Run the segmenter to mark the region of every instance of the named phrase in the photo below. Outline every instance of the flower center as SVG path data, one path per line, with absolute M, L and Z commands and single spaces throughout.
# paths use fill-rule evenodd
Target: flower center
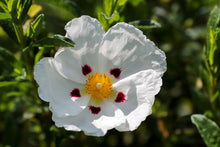
M 110 98 L 113 93 L 112 82 L 111 78 L 107 75 L 103 73 L 98 73 L 90 75 L 86 81 L 85 88 L 86 95 L 87 94 L 91 95 L 92 100 L 95 104 L 99 104 L 104 98 Z

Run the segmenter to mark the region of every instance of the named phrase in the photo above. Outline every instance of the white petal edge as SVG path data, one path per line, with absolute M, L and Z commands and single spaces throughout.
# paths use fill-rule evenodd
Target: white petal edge
M 89 98 L 85 97 L 81 97 L 76 100 L 70 96 L 70 92 L 75 88 L 81 89 L 82 85 L 73 82 L 62 77 L 56 70 L 54 66 L 53 59 L 54 58 L 44 58 L 39 61 L 35 67 L 34 73 L 34 77 L 36 81 L 39 85 L 38 91 L 39 95 L 40 98 L 45 101 L 50 103 L 50 110 L 58 116 L 61 116 L 76 115 L 82 111 L 87 105 L 89 101 Z
M 125 119 L 123 114 L 120 109 L 117 108 L 113 103 L 109 102 L 106 101 L 101 104 L 101 112 L 98 114 L 92 114 L 89 109 L 88 107 L 82 111 L 79 115 L 75 116 L 57 117 L 57 116 L 53 114 L 52 118 L 55 123 L 56 126 L 59 127 L 63 127 L 68 130 L 74 131 L 78 131 L 83 130 L 86 135 L 95 136 L 104 136 L 107 132 L 109 130 L 121 125 L 121 124 L 125 123 Z
M 119 127 L 117 127 L 118 130 L 129 131 L 136 129 L 140 124 L 146 117 L 147 116 L 151 114 L 151 108 L 154 102 L 155 96 L 159 91 L 162 84 L 162 80 L 160 76 L 153 70 L 144 70 L 146 71 L 141 71 L 128 77 L 121 80 L 114 84 L 113 87 L 119 91 L 123 92 L 126 96 L 126 101 L 125 101 L 121 103 L 116 103 L 115 105 L 120 109 L 121 109 L 124 114 L 126 119 L 126 123 L 123 124 Z M 136 116 L 139 112 L 138 117 L 136 117 Z
M 161 75 L 166 71 L 166 57 L 164 52 L 157 47 L 156 47 L 154 43 L 148 39 L 143 34 L 143 32 L 131 25 L 124 23 L 119 23 L 112 27 L 111 27 L 105 35 L 101 43 L 99 51 L 100 55 L 99 59 L 101 64 L 99 66 L 101 71 L 110 70 L 107 68 L 120 68 L 122 71 L 120 78 L 124 78 L 139 71 L 143 70 L 152 69 L 157 72 Z

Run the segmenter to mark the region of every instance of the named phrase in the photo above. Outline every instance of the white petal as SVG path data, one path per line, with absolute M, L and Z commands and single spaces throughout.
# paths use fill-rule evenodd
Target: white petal
M 137 129 L 137 128 L 140 124 L 140 123 L 146 119 L 146 117 L 152 113 L 151 106 L 152 108 L 152 105 L 147 103 L 144 103 L 140 105 L 126 117 L 126 122 L 115 128 L 119 131 L 132 131 L 136 129 Z
M 55 115 L 52 116 L 52 118 L 55 122 L 55 125 L 59 127 L 63 127 L 62 126 L 69 130 L 76 131 L 83 130 L 86 135 L 97 136 L 103 136 L 106 134 L 108 130 L 116 127 L 122 124 L 123 123 L 125 123 L 125 119 L 123 114 L 120 109 L 118 109 L 115 105 L 110 102 L 103 102 L 101 106 L 101 110 L 99 114 L 92 114 L 89 109 L 89 108 L 83 110 L 79 115 L 75 116 L 58 117 Z
M 104 30 L 100 23 L 95 19 L 88 16 L 82 16 L 78 18 L 76 18 L 66 24 L 65 29 L 67 33 L 66 32 L 66 37 L 70 38 L 70 39 L 76 43 L 76 47 L 73 49 L 78 49 L 85 48 L 90 49 L 97 48 L 97 47 L 102 39 L 104 34 L 105 34 Z
M 99 60 L 103 62 L 100 66 L 100 67 L 102 71 L 109 70 L 109 68 L 113 68 L 117 67 L 122 69 L 122 72 L 120 77 L 121 79 L 142 70 L 152 69 L 156 71 L 162 75 L 165 72 L 166 68 L 166 64 L 165 57 L 166 59 L 164 52 L 157 48 L 154 44 L 154 43 L 147 39 L 146 38 L 141 31 L 137 29 L 133 26 L 125 23 L 119 23 L 117 24 L 111 28 L 109 30 L 104 37 L 104 38 L 101 44 L 100 49 L 99 51 L 101 55 Z
M 119 92 L 123 92 L 126 96 L 126 101 L 125 101 L 121 103 L 116 103 L 115 105 L 122 110 L 126 118 L 126 123 L 123 124 L 119 127 L 117 127 L 118 130 L 125 131 L 132 130 L 136 129 L 139 125 L 151 112 L 151 106 L 153 105 L 154 101 L 154 97 L 159 91 L 162 84 L 162 80 L 160 76 L 155 71 L 151 70 L 144 70 L 146 71 L 141 71 L 119 81 L 112 86 Z M 136 117 L 137 113 L 139 115 Z
M 89 100 L 89 98 L 85 97 L 81 97 L 76 99 L 75 101 L 72 97 L 71 99 L 70 92 L 75 88 L 76 88 L 80 89 L 82 86 L 64 78 L 57 72 L 54 66 L 53 59 L 51 58 L 44 58 L 38 62 L 35 68 L 34 75 L 35 79 L 39 85 L 40 86 L 38 89 L 39 95 L 41 99 L 45 101 L 50 102 L 50 110 L 58 116 L 61 116 L 76 115 L 82 111 L 87 105 Z
M 59 73 L 64 77 L 68 79 L 72 80 L 76 82 L 80 82 L 85 81 L 85 77 L 82 73 L 82 66 L 86 64 L 90 66 L 94 72 L 98 72 L 98 51 L 100 43 L 103 38 L 105 32 L 99 22 L 95 19 L 88 16 L 82 16 L 73 20 L 69 22 L 66 24 L 65 29 L 67 31 L 66 36 L 74 41 L 76 45 L 74 48 L 70 47 L 71 48 L 63 48 L 58 51 L 55 56 L 56 65 L 55 63 L 55 65 Z

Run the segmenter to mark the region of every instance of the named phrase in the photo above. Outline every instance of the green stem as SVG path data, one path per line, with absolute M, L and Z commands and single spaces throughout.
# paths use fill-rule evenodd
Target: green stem
M 25 39 L 23 31 L 23 29 L 22 25 L 18 25 L 14 23 L 13 24 L 13 25 L 17 38 L 20 48 L 21 51 L 25 46 Z M 26 78 L 31 81 L 33 80 L 32 68 L 30 64 L 31 63 L 30 61 L 29 52 L 23 52 L 24 61 L 27 74 Z

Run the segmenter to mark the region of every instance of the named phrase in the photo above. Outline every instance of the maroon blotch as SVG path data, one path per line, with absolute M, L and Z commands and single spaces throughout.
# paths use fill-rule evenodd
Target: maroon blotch
M 120 103 L 125 101 L 126 99 L 125 98 L 125 94 L 122 92 L 118 92 L 117 96 L 115 100 L 116 103 Z
M 83 67 L 82 65 L 82 72 L 84 76 L 85 76 L 91 72 L 92 72 L 92 68 L 88 65 L 86 63 Z
M 90 104 L 89 109 L 92 113 L 93 114 L 97 114 L 101 111 L 101 107 L 98 107 L 92 106 Z
M 121 69 L 117 68 L 112 69 L 110 70 L 110 74 L 114 76 L 114 77 L 118 79 L 119 78 L 121 73 Z
M 76 88 L 74 89 L 70 92 L 71 97 L 81 97 L 80 92 L 80 90 Z

